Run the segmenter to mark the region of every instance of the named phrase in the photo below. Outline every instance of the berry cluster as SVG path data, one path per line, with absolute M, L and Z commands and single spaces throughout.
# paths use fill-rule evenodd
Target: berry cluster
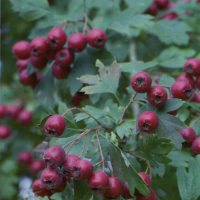
M 32 122 L 32 113 L 30 111 L 26 110 L 24 110 L 24 105 L 17 106 L 15 105 L 11 105 L 7 106 L 3 104 L 0 104 L 0 119 L 7 118 L 11 120 L 18 120 L 19 123 L 23 125 L 30 125 Z M 1 125 L 0 128 L 0 139 L 5 139 L 9 137 L 11 133 L 11 128 L 7 125 Z
M 71 64 L 73 63 L 75 56 L 75 52 L 79 52 L 83 51 L 86 47 L 87 43 L 91 46 L 95 48 L 100 48 L 104 46 L 107 38 L 105 32 L 100 29 L 93 29 L 89 31 L 87 35 L 80 33 L 73 33 L 67 41 L 67 36 L 64 30 L 58 27 L 51 29 L 46 38 L 41 37 L 37 37 L 33 39 L 30 43 L 27 41 L 19 41 L 14 45 L 12 50 L 18 60 L 17 61 L 16 66 L 19 73 L 19 79 L 22 84 L 26 86 L 30 86 L 34 89 L 44 76 L 36 70 L 31 74 L 28 73 L 27 67 L 30 61 L 34 68 L 39 69 L 45 68 L 49 60 L 56 60 L 53 64 L 51 69 L 53 74 L 55 78 L 59 79 L 63 79 L 67 78 L 71 70 Z M 67 42 L 67 48 L 65 46 Z

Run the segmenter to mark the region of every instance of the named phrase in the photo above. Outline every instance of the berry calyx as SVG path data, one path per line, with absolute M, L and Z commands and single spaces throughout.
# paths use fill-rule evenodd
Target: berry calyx
M 91 46 L 95 48 L 100 48 L 104 46 L 106 42 L 107 38 L 107 37 L 104 31 L 100 29 L 93 29 L 89 31 L 87 35 L 87 41 L 89 44 Z
M 84 180 L 90 178 L 93 173 L 93 166 L 89 161 L 85 160 L 78 160 L 74 163 L 73 168 L 72 176 L 76 179 L 81 180 Z
M 32 186 L 32 190 L 35 195 L 38 196 L 43 197 L 48 196 L 48 197 L 52 195 L 51 191 L 44 188 L 43 188 L 42 184 L 41 179 L 38 179 L 34 181 Z
M 190 58 L 192 59 L 187 60 L 184 65 L 184 70 L 187 75 L 192 76 L 199 76 L 200 74 L 200 60 L 199 60 L 195 58 Z
M 80 33 L 73 33 L 75 34 L 71 35 L 68 41 L 68 44 L 69 48 L 73 49 L 75 52 L 79 52 L 83 51 L 86 47 L 87 43 L 87 39 L 86 36 Z
M 71 63 L 72 64 L 74 60 L 74 54 L 72 50 L 67 48 L 65 48 L 61 49 L 61 50 L 57 52 L 55 57 L 56 61 L 60 66 L 65 67 L 69 67 Z
M 188 148 L 191 147 L 192 144 L 196 137 L 196 134 L 193 128 L 191 127 L 186 128 L 188 129 L 184 129 L 178 130 L 178 131 L 186 141 L 182 143 L 182 144 L 184 148 Z
M 17 116 L 19 122 L 24 125 L 30 125 L 32 121 L 33 117 L 31 112 L 26 110 L 23 110 L 19 113 L 18 118 Z
M 122 196 L 126 199 L 130 199 L 134 197 L 130 194 L 128 183 L 126 180 L 125 183 L 124 192 Z
M 44 170 L 41 175 L 41 178 L 42 186 L 47 189 L 53 189 L 58 187 L 62 182 L 63 177 L 62 175 L 57 173 L 55 169 L 47 168 L 45 169 Z
M 38 57 L 34 56 L 31 56 L 30 60 L 32 65 L 36 68 L 41 69 L 45 67 L 46 67 L 47 63 L 48 63 L 48 59 L 46 57 L 42 56 L 36 56 Z
M 11 133 L 11 130 L 9 126 L 5 125 L 1 125 L 0 128 L 0 139 L 5 139 L 9 137 Z
M 115 199 L 119 198 L 122 194 L 123 190 L 123 185 L 120 179 L 116 177 L 110 177 L 109 180 L 109 184 L 108 188 L 104 194 L 102 195 L 109 198 L 110 199 Z
M 138 195 L 136 199 L 139 200 L 156 200 L 156 195 L 154 191 L 155 190 L 150 189 L 150 196 L 144 196 L 140 194 Z
M 99 171 L 95 171 L 97 172 L 94 172 L 90 178 L 89 178 L 87 183 L 89 188 L 90 188 L 90 190 L 94 192 L 96 194 L 101 194 L 105 192 L 108 188 L 109 184 L 109 178 L 107 174 L 103 172 Z
M 59 146 L 55 145 L 56 146 L 53 146 L 47 149 L 44 154 L 44 160 L 47 166 L 48 166 L 55 169 L 56 168 L 62 166 L 65 162 L 65 152 L 63 148 Z
M 66 120 L 60 115 L 56 114 L 51 116 L 47 119 L 47 120 L 45 124 L 45 129 L 46 133 L 50 135 L 52 137 L 57 137 L 61 136 L 64 132 L 67 124 L 66 125 Z
M 169 4 L 169 0 L 155 0 L 155 2 L 160 10 L 165 10 L 163 9 L 167 8 L 168 4 Z
M 193 92 L 194 92 L 192 87 L 188 82 L 182 81 L 177 81 L 172 85 L 171 90 L 171 92 L 174 98 L 178 98 L 183 100 L 187 100 L 192 96 Z
M 185 81 L 189 83 L 192 87 L 193 89 L 195 87 L 195 83 L 194 79 L 190 76 L 187 75 L 187 74 L 183 74 L 179 76 L 176 81 Z
M 44 169 L 45 165 L 44 161 L 42 160 L 36 160 L 32 162 L 30 166 L 30 171 L 34 173 L 38 173 L 42 170 Z
M 131 80 L 131 84 L 133 89 L 137 92 L 140 93 L 144 93 L 148 92 L 151 88 L 152 80 L 149 74 L 145 72 L 139 72 L 133 76 Z
M 51 49 L 58 50 L 62 49 L 62 48 L 66 42 L 67 40 L 67 36 L 64 30 L 60 28 L 54 28 L 48 33 L 47 38 L 47 43 L 49 48 Z
M 30 76 L 27 69 L 24 69 L 24 70 L 20 72 L 19 77 L 20 82 L 24 85 L 26 86 L 30 86 L 32 84 L 36 81 L 36 74 L 34 73 L 33 72 Z
M 146 184 L 146 185 L 149 189 L 151 186 L 151 179 L 149 175 L 143 172 L 139 172 L 138 174 L 139 174 Z
M 20 72 L 25 69 L 26 69 L 29 62 L 30 62 L 30 58 L 23 60 L 17 60 L 16 65 L 17 71 Z
M 30 165 L 32 161 L 32 157 L 31 153 L 27 152 L 28 151 L 24 151 L 22 152 L 18 155 L 17 159 L 19 163 L 20 164 L 24 166 L 29 166 Z
M 7 113 L 7 109 L 5 105 L 1 104 L 0 105 L 0 119 L 5 117 Z
M 20 111 L 19 107 L 15 105 L 11 105 L 7 106 L 6 112 L 7 110 L 6 116 L 10 119 L 16 119 Z
M 155 113 L 151 111 L 147 111 L 143 112 L 139 117 L 138 120 L 138 125 L 141 130 L 145 132 L 151 132 L 153 131 L 158 127 L 159 123 L 159 119 L 156 113 Z
M 54 76 L 55 77 L 58 79 L 63 79 L 67 78 L 71 70 L 70 66 L 68 67 L 62 67 L 57 63 L 55 62 L 52 66 L 52 73 Z
M 200 137 L 198 137 L 193 141 L 192 146 L 192 150 L 195 155 L 200 154 Z
M 163 87 L 159 86 L 153 86 L 147 94 L 147 98 L 150 104 L 156 107 L 160 107 L 160 106 L 164 105 L 167 100 L 168 95 L 167 94 L 167 93 Z
M 48 49 L 46 39 L 41 37 L 37 37 L 33 39 L 30 44 L 31 55 L 36 57 L 41 56 L 46 54 L 44 53 L 46 53 Z
M 167 113 L 175 116 L 178 112 L 178 109 L 174 110 Z M 168 95 L 168 99 L 173 99 L 173 97 L 169 96 Z
M 20 41 L 16 43 L 15 43 L 12 49 L 12 51 L 18 59 L 26 59 L 30 57 L 30 46 L 29 42 L 25 41 Z

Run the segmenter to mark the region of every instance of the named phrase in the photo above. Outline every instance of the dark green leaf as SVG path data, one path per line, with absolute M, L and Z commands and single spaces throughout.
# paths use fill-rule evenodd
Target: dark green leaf
M 30 75 L 34 73 L 35 71 L 35 69 L 31 63 L 32 62 L 29 62 L 27 68 L 29 76 Z
M 120 138 L 122 139 L 124 136 L 128 137 L 132 134 L 132 130 L 134 127 L 133 122 L 130 123 L 125 121 L 125 122 L 121 124 L 121 125 L 116 128 L 117 133 Z
M 175 83 L 175 79 L 171 77 L 166 75 L 162 75 L 159 81 L 159 85 L 161 85 L 170 86 L 170 87 Z

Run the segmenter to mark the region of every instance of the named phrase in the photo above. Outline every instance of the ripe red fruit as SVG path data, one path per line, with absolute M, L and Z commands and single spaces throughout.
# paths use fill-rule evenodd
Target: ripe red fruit
M 89 95 L 87 95 L 82 92 L 78 92 L 73 96 L 71 96 L 71 100 L 73 105 L 78 107 L 81 106 L 81 102 L 84 101 L 84 100 L 89 98 Z
M 195 83 L 194 79 L 190 76 L 187 75 L 187 74 L 183 74 L 179 76 L 176 81 L 185 81 L 189 83 L 193 88 L 195 87 Z
M 51 194 L 51 191 L 46 189 L 42 187 L 41 179 L 38 179 L 34 181 L 32 186 L 32 190 L 35 195 L 38 196 L 42 197 L 47 196 L 51 196 L 52 192 Z
M 195 155 L 200 154 L 200 137 L 198 137 L 193 141 L 192 146 L 192 150 Z
M 24 69 L 24 70 L 20 72 L 19 77 L 19 79 L 21 83 L 22 84 L 26 86 L 30 86 L 32 84 L 36 81 L 36 73 L 32 73 L 30 76 L 27 69 Z
M 107 37 L 104 31 L 100 29 L 93 29 L 89 31 L 87 35 L 87 41 L 89 44 L 91 46 L 95 48 L 100 48 L 104 46 L 106 42 L 107 38 Z
M 74 60 L 74 54 L 72 50 L 67 48 L 65 48 L 61 49 L 61 50 L 57 52 L 55 57 L 56 61 L 60 66 L 65 67 L 69 67 L 71 63 L 72 64 Z
M 94 172 L 90 178 L 89 178 L 87 183 L 89 188 L 90 188 L 90 190 L 94 192 L 96 194 L 101 194 L 105 192 L 108 188 L 109 184 L 109 178 L 107 174 L 101 171 L 97 171 L 95 172 Z
M 45 53 L 46 53 L 48 49 L 46 39 L 41 37 L 37 37 L 33 39 L 30 44 L 31 55 L 36 57 L 45 55 Z
M 19 122 L 24 125 L 30 125 L 32 121 L 32 119 L 33 117 L 31 112 L 26 110 L 23 110 L 19 113 L 18 117 L 17 117 Z
M 63 175 L 57 173 L 55 169 L 48 168 L 44 169 L 44 170 L 41 175 L 41 178 L 42 186 L 47 189 L 52 189 L 56 188 L 62 183 Z
M 190 148 L 192 144 L 196 137 L 196 134 L 194 130 L 192 129 L 194 128 L 188 127 L 187 129 L 183 129 L 179 130 L 178 131 L 186 141 L 182 143 L 183 147 L 186 148 Z
M 68 67 L 62 67 L 57 63 L 55 62 L 52 66 L 52 73 L 54 76 L 55 77 L 58 79 L 63 79 L 67 78 L 71 70 L 70 66 Z
M 176 110 L 168 112 L 168 114 L 174 115 L 174 116 L 178 113 L 178 109 L 176 109 Z M 173 99 L 173 97 L 169 96 L 168 95 L 168 99 Z
M 30 165 L 32 161 L 32 157 L 31 153 L 30 153 L 26 151 L 22 151 L 18 156 L 17 159 L 19 163 L 20 164 L 24 166 L 29 166 Z
M 58 50 L 62 49 L 62 48 L 66 42 L 67 40 L 67 36 L 64 30 L 60 28 L 54 28 L 48 33 L 47 38 L 47 42 L 50 49 Z
M 47 119 L 47 120 L 45 124 L 45 129 L 46 133 L 50 135 L 52 137 L 57 137 L 61 136 L 64 132 L 67 124 L 66 125 L 66 120 L 60 115 L 56 114 L 51 116 Z
M 34 89 L 42 79 L 43 77 L 44 76 L 40 73 L 36 73 L 36 81 L 32 84 L 30 85 L 32 89 Z
M 199 76 L 200 74 L 200 60 L 194 58 L 190 58 L 192 59 L 187 60 L 184 65 L 184 70 L 187 75 L 192 76 Z
M 169 0 L 155 0 L 155 2 L 160 10 L 165 10 L 163 9 L 167 8 L 168 4 L 169 4 Z
M 173 12 L 168 14 L 167 14 L 161 17 L 160 19 L 171 20 L 179 18 L 179 15 L 177 13 Z
M 47 63 L 48 63 L 48 59 L 46 57 L 42 56 L 37 56 L 39 57 L 33 56 L 31 56 L 30 60 L 32 65 L 36 68 L 40 69 L 46 67 Z
M 174 98 L 178 98 L 184 100 L 188 100 L 192 95 L 194 91 L 193 90 L 192 86 L 188 83 L 184 81 L 177 81 L 172 85 L 171 90 L 171 92 Z
M 71 35 L 68 41 L 68 44 L 69 48 L 73 49 L 75 52 L 79 52 L 83 51 L 86 47 L 87 43 L 87 39 L 86 36 L 80 33 L 73 33 L 75 34 Z
M 159 77 L 155 80 L 155 84 L 156 82 L 158 85 L 159 82 L 161 77 Z
M 150 196 L 144 196 L 140 194 L 138 195 L 136 199 L 139 200 L 156 200 L 156 195 L 154 191 L 155 190 L 150 189 Z
M 198 76 L 196 80 L 196 84 L 199 90 L 200 88 L 200 76 Z
M 109 198 L 109 199 L 113 198 L 111 199 L 116 199 L 120 197 L 122 195 L 123 189 L 123 185 L 120 179 L 116 177 L 110 177 L 109 180 L 109 184 L 108 188 L 104 194 L 103 194 L 104 196 Z
M 158 11 L 158 7 L 156 3 L 154 1 L 145 13 L 148 14 L 153 15 L 151 16 L 156 16 Z
M 38 173 L 39 172 L 45 168 L 45 164 L 43 160 L 36 160 L 32 162 L 30 166 L 30 171 L 34 173 Z
M 194 96 L 191 101 L 193 102 L 200 103 L 200 93 L 199 93 L 195 95 Z
M 158 127 L 159 123 L 159 119 L 156 113 L 155 113 L 151 111 L 147 111 L 145 112 L 144 112 L 139 116 L 138 121 L 138 125 L 141 130 L 145 132 L 151 132 L 153 131 Z
M 53 146 L 47 149 L 44 154 L 44 160 L 47 165 L 48 166 L 55 169 L 56 168 L 61 167 L 65 162 L 65 152 L 63 148 L 59 146 L 55 145 L 56 146 Z
M 122 196 L 126 199 L 130 199 L 134 197 L 130 194 L 128 183 L 126 180 L 125 183 L 124 192 Z
M 138 174 L 139 174 L 146 184 L 146 185 L 149 189 L 151 186 L 151 179 L 149 175 L 143 172 L 139 172 Z
M 11 133 L 11 130 L 9 126 L 5 125 L 1 125 L 0 128 L 0 139 L 5 139 L 9 137 Z
M 29 62 L 30 62 L 30 58 L 23 60 L 17 60 L 16 65 L 17 71 L 20 72 L 25 69 L 26 69 Z
M 16 119 L 20 111 L 19 107 L 15 105 L 10 105 L 8 106 L 7 107 L 7 111 L 6 116 L 10 119 Z
M 75 155 L 67 155 L 65 160 L 64 167 L 64 172 L 63 172 L 66 176 L 71 177 L 72 177 L 73 169 L 73 167 L 76 162 L 76 161 L 80 160 L 80 157 L 79 157 Z
M 148 92 L 151 88 L 152 80 L 149 74 L 145 72 L 139 72 L 133 76 L 131 80 L 131 84 L 133 89 L 137 92 L 140 93 L 144 93 Z
M 76 179 L 81 180 L 84 180 L 90 178 L 93 173 L 93 166 L 89 161 L 85 160 L 78 160 L 74 163 L 73 168 L 72 176 Z
M 51 190 L 52 193 L 63 192 L 65 189 L 67 185 L 67 178 L 63 177 L 61 184 L 56 188 L 52 189 Z
M 49 60 L 55 60 L 55 56 L 57 52 L 57 50 L 51 49 L 50 49 L 48 45 L 48 51 L 46 52 L 45 57 Z
M 7 112 L 7 109 L 5 105 L 1 104 L 0 105 L 0 119 L 5 117 Z
M 150 104 L 156 107 L 160 107 L 160 106 L 164 105 L 167 100 L 168 95 L 167 94 L 167 93 L 163 87 L 159 86 L 153 86 L 147 94 L 147 98 Z
M 12 51 L 18 59 L 26 59 L 30 57 L 30 46 L 29 42 L 25 41 L 20 41 L 16 43 L 15 43 L 12 49 Z

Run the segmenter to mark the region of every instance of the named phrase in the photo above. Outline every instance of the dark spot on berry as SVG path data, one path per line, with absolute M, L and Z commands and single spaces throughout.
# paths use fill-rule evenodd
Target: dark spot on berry
M 98 192 L 100 190 L 96 187 L 95 187 L 91 189 L 95 192 Z
M 137 78 L 136 82 L 138 86 L 142 86 L 144 83 L 144 79 L 140 77 L 138 78 Z
M 34 48 L 32 51 L 33 51 L 34 55 L 38 55 L 39 54 L 37 49 Z
M 159 103 L 163 101 L 162 100 L 161 96 L 157 95 L 156 97 L 155 95 L 154 101 L 155 103 Z
M 52 39 L 50 42 L 52 46 L 56 46 L 57 45 L 56 40 Z
M 192 93 L 191 89 L 186 89 L 185 92 L 186 96 L 189 97 L 191 96 L 191 91 Z
M 145 130 L 149 130 L 149 124 L 148 123 L 144 123 L 143 125 L 142 123 L 142 126 Z
M 53 182 L 50 180 L 49 180 L 45 182 L 47 183 L 45 184 L 52 185 L 53 185 Z
M 64 59 L 65 59 L 66 54 L 64 53 L 60 53 L 59 55 L 59 59 L 63 60 Z
M 100 45 L 103 43 L 103 39 L 99 38 L 98 40 L 97 38 L 97 44 Z
M 192 66 L 191 65 L 187 65 L 189 66 L 186 66 L 186 70 L 190 73 L 193 73 L 194 70 Z

